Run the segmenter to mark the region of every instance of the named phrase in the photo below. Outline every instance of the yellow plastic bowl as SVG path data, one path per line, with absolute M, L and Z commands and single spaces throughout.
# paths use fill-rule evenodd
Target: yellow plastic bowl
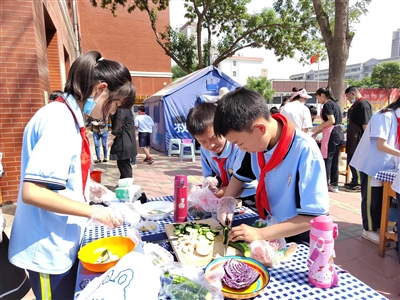
M 127 237 L 117 236 L 114 237 L 109 237 L 100 239 L 92 242 L 82 247 L 78 253 L 78 257 L 84 267 L 88 270 L 99 273 L 105 272 L 116 264 L 120 258 L 135 249 L 135 243 L 129 238 Z M 100 263 L 96 263 L 97 260 L 102 253 L 106 249 L 110 251 L 111 250 L 113 255 L 118 255 L 119 259 L 111 262 Z

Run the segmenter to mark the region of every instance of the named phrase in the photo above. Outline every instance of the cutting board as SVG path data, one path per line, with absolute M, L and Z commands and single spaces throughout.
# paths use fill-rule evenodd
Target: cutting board
M 179 262 L 183 264 L 195 266 L 205 266 L 213 260 L 213 259 L 224 256 L 224 250 L 225 246 L 223 243 L 223 237 L 222 230 L 220 230 L 220 234 L 215 237 L 213 245 L 213 250 L 206 256 L 202 256 L 198 255 L 195 251 L 184 253 L 177 247 L 178 241 L 178 237 L 174 233 L 175 228 L 173 224 L 165 224 L 164 227 L 166 233 L 169 241 Z M 192 221 L 192 223 L 198 223 L 209 224 L 211 229 L 215 229 L 216 227 L 221 225 L 214 219 L 205 219 L 207 220 Z M 241 251 L 229 246 L 227 249 L 227 255 L 244 255 Z M 185 226 L 186 223 L 179 223 Z

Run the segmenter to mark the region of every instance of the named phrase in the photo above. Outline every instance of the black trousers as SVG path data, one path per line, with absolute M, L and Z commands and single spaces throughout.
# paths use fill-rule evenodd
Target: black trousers
M 333 186 L 337 186 L 338 185 L 339 175 L 339 153 L 341 146 L 341 144 L 337 145 L 329 145 L 328 150 L 327 158 L 324 159 L 325 162 L 326 172 L 327 181 Z
M 117 165 L 120 172 L 120 179 L 127 178 L 132 178 L 132 167 L 130 161 L 131 160 L 129 157 L 128 159 L 122 160 L 117 160 Z
M 363 228 L 368 231 L 377 231 L 380 227 L 382 206 L 383 187 L 370 187 L 370 181 L 371 177 L 364 173 L 360 171 L 361 185 L 361 197 L 362 195 L 361 208 Z
M 360 184 L 360 180 L 358 171 L 353 167 L 350 164 L 350 169 L 352 176 L 351 183 L 356 184 Z M 354 153 L 348 153 L 347 156 L 347 164 L 349 164 L 352 158 Z

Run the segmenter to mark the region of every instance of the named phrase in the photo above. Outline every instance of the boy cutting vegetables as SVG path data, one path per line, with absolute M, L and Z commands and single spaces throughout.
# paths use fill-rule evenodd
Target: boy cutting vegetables
M 266 102 L 259 93 L 244 88 L 240 88 L 227 94 L 218 102 L 214 122 L 214 131 L 216 136 L 224 136 L 230 143 L 238 145 L 241 151 L 242 163 L 235 166 L 233 175 L 237 180 L 237 184 L 231 183 L 226 190 L 224 196 L 235 195 L 241 187 L 243 182 L 247 182 L 256 177 L 259 181 L 256 193 L 256 202 L 257 210 L 261 218 L 266 219 L 267 215 L 274 217 L 279 223 L 262 228 L 256 228 L 243 224 L 231 229 L 229 235 L 230 240 L 235 241 L 243 240 L 247 242 L 258 240 L 273 240 L 286 237 L 288 241 L 308 243 L 309 239 L 310 220 L 319 215 L 328 214 L 329 202 L 324 163 L 321 153 L 316 143 L 307 134 L 294 129 L 293 125 L 283 116 L 277 113 L 271 116 Z M 220 214 L 219 219 L 223 224 L 226 218 L 232 218 L 232 211 L 224 210 L 230 214 Z
M 215 189 L 215 196 L 222 197 L 230 181 L 239 181 L 231 175 L 235 164 L 241 164 L 241 158 L 238 162 L 240 151 L 237 145 L 232 144 L 223 137 L 215 135 L 213 125 L 216 108 L 215 104 L 211 103 L 202 103 L 190 110 L 186 122 L 187 128 L 190 133 L 201 145 L 201 159 L 203 176 L 206 178 L 205 183 L 211 188 Z M 254 200 L 255 190 L 257 185 L 257 181 L 243 182 L 241 181 L 236 183 L 240 186 L 235 196 L 241 197 L 245 205 L 247 201 L 254 206 Z

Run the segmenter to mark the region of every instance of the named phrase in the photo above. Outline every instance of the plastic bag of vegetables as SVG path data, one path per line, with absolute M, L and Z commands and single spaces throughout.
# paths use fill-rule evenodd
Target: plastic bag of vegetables
M 211 213 L 216 213 L 217 211 L 218 203 L 219 199 L 215 196 L 211 190 L 207 188 L 202 188 L 191 193 L 188 197 L 188 211 L 191 216 L 195 217 L 199 217 L 200 219 L 204 219 L 211 216 L 210 212 Z
M 171 299 L 172 300 L 223 300 L 224 298 L 221 291 L 221 287 L 212 287 L 205 278 L 203 269 L 199 267 L 187 266 L 183 266 L 181 263 L 173 262 L 162 266 L 161 271 L 162 295 Z
M 289 260 L 294 252 L 295 252 L 297 247 L 294 243 L 287 250 L 285 238 L 280 239 L 267 241 L 265 240 L 256 240 L 249 244 L 251 254 L 251 258 L 256 260 L 268 267 L 275 267 L 281 263 L 281 262 Z M 270 216 L 265 220 L 260 219 L 253 224 L 254 227 L 260 228 L 273 225 L 278 223 L 276 219 Z

